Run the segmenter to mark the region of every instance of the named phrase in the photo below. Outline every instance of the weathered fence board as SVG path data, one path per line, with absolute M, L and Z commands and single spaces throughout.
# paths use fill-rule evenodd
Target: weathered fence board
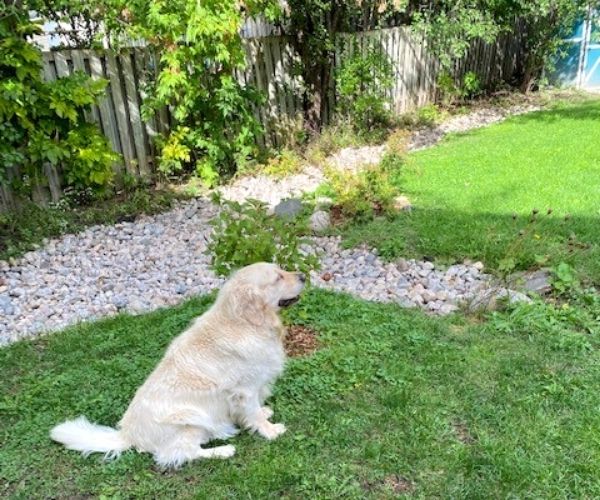
M 123 161 L 113 167 L 118 174 L 126 173 L 136 177 L 150 179 L 155 171 L 154 136 L 168 132 L 171 123 L 168 109 L 162 109 L 144 120 L 141 111 L 145 87 L 157 76 L 158 66 L 155 55 L 146 47 L 135 47 L 120 52 L 80 50 L 70 50 L 47 52 L 43 53 L 44 77 L 49 82 L 81 70 L 96 79 L 102 78 L 108 81 L 106 96 L 86 114 L 86 120 L 97 123 L 113 149 L 122 155 Z M 260 38 L 244 38 L 244 44 L 248 63 L 245 69 L 236 71 L 235 75 L 241 83 L 251 85 L 263 92 L 266 98 L 264 104 L 255 107 L 254 114 L 264 127 L 265 135 L 257 140 L 260 146 L 279 146 L 291 140 L 301 124 L 303 82 L 293 69 L 299 58 L 285 36 L 264 36 Z M 334 66 L 336 70 L 357 50 L 364 52 L 369 46 L 376 47 L 393 64 L 393 85 L 385 92 L 395 113 L 402 113 L 436 100 L 440 62 L 429 53 L 425 41 L 405 26 L 364 33 L 340 35 L 336 43 Z M 507 79 L 514 73 L 521 44 L 519 34 L 503 35 L 493 45 L 479 41 L 473 44 L 466 57 L 455 65 L 455 78 L 461 78 L 468 71 L 476 72 L 483 86 L 490 88 Z M 57 200 L 61 194 L 62 172 L 49 165 L 44 167 L 47 181 L 36 198 Z M 327 93 L 324 119 L 332 121 L 337 99 L 333 79 Z M 3 184 L 0 188 L 0 210 L 12 206 L 14 198 L 8 186 Z M 251 30 L 257 27 L 249 23 Z

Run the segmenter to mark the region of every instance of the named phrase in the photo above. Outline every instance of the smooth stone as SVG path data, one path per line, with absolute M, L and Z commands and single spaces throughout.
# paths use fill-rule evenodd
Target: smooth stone
M 284 218 L 294 218 L 298 216 L 303 210 L 303 205 L 300 199 L 290 199 L 284 200 L 275 206 L 274 210 L 274 214 L 279 217 Z
M 329 229 L 330 225 L 330 215 L 327 211 L 320 210 L 313 213 L 310 218 L 309 222 L 309 226 L 312 231 L 317 234 L 323 233 Z

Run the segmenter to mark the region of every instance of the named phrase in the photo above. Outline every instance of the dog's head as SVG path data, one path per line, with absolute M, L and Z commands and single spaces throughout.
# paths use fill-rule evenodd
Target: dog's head
M 286 307 L 296 302 L 305 285 L 305 274 L 285 271 L 274 264 L 266 263 L 256 263 L 243 268 L 236 272 L 224 286 L 219 295 L 219 299 L 233 317 L 243 319 L 256 326 L 262 326 L 268 318 L 269 313 L 274 314 L 282 307 Z

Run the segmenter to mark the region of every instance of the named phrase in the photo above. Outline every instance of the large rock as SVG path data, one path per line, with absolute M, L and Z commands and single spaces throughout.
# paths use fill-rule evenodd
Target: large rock
M 551 281 L 551 275 L 549 269 L 544 268 L 539 270 L 522 274 L 518 277 L 518 281 L 526 291 L 532 292 L 541 295 L 545 295 L 551 292 L 552 288 Z
M 292 199 L 283 200 L 279 204 L 275 206 L 274 210 L 274 214 L 279 217 L 284 218 L 294 218 L 301 214 L 304 208 L 301 200 L 292 198 Z
M 322 210 L 318 210 L 311 215 L 309 223 L 311 229 L 315 234 L 320 234 L 326 231 L 330 226 L 330 214 L 326 211 Z
M 498 310 L 503 304 L 519 302 L 529 303 L 533 302 L 528 296 L 520 292 L 508 289 L 504 287 L 496 286 L 492 286 L 481 291 L 471 299 L 468 305 L 469 312 L 481 312 Z

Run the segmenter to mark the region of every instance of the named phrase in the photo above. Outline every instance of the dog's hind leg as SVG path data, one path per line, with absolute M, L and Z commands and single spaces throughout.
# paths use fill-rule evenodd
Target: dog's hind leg
M 229 458 L 235 454 L 235 447 L 231 445 L 227 445 L 210 448 L 202 448 L 199 442 L 205 442 L 206 438 L 205 431 L 200 429 L 188 426 L 183 426 L 178 431 L 175 438 L 167 444 L 154 452 L 155 461 L 160 465 L 164 467 L 171 467 L 176 468 L 190 461 L 203 458 Z
M 203 448 L 196 444 L 194 448 L 186 447 L 170 446 L 161 450 L 154 454 L 155 461 L 161 466 L 169 468 L 177 468 L 187 462 L 203 458 L 219 458 L 223 459 L 231 457 L 235 454 L 235 447 L 231 445 L 226 445 L 209 448 Z
M 161 419 L 161 423 L 165 423 L 173 425 L 184 426 L 191 426 L 196 428 L 200 431 L 204 431 L 203 439 L 199 444 L 203 444 L 213 439 L 227 439 L 235 435 L 239 432 L 232 422 L 227 420 L 219 421 L 214 421 L 207 413 L 200 409 L 191 407 L 185 407 L 176 410 Z

